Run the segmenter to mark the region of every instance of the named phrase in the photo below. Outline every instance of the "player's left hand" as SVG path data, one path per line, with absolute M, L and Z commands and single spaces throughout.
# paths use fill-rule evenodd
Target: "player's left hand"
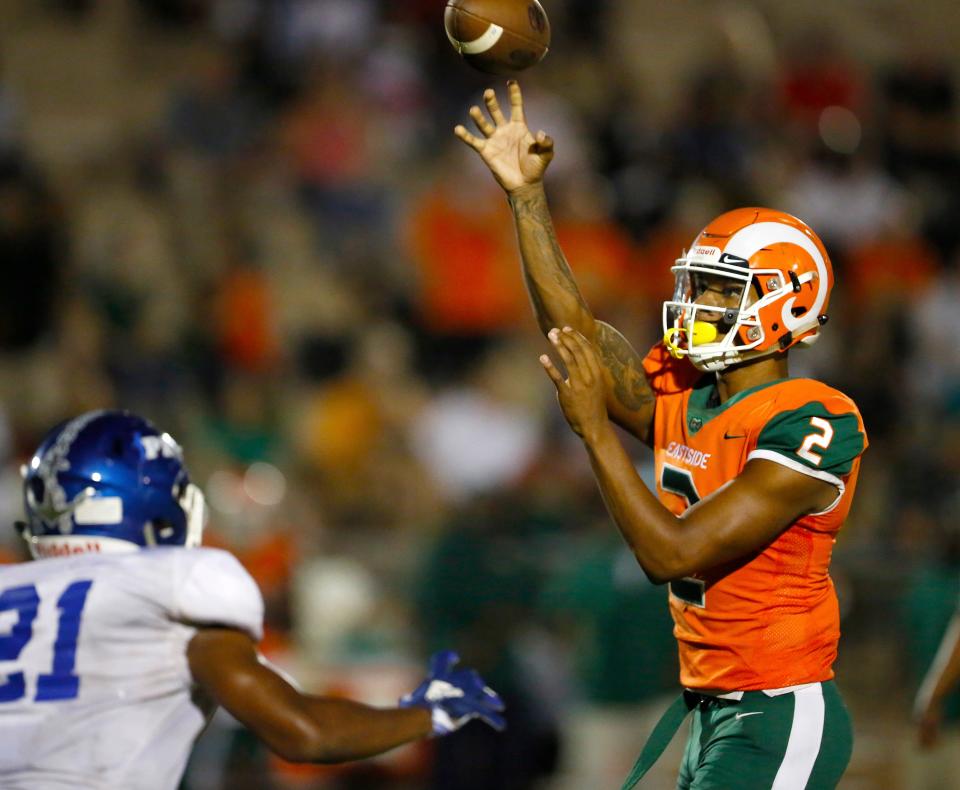
M 441 736 L 453 732 L 474 718 L 479 718 L 498 731 L 506 728 L 506 721 L 500 714 L 505 708 L 500 696 L 486 685 L 481 676 L 473 669 L 454 670 L 454 666 L 459 662 L 459 655 L 453 651 L 445 650 L 434 654 L 431 658 L 427 677 L 414 691 L 401 697 L 399 701 L 400 707 L 420 706 L 431 709 L 434 735 Z
M 542 355 L 539 360 L 556 387 L 559 401 L 565 417 L 572 430 L 588 442 L 609 424 L 606 406 L 606 389 L 602 371 L 594 346 L 580 333 L 569 327 L 561 329 L 553 328 L 547 336 L 564 363 L 568 374 L 566 380 L 547 354 Z

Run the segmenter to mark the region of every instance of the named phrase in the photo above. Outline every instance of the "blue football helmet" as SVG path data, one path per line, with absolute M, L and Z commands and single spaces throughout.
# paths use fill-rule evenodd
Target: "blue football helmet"
M 45 437 L 29 463 L 23 468 L 26 523 L 19 526 L 35 558 L 90 552 L 132 551 L 139 548 L 168 545 L 193 547 L 200 544 L 205 516 L 203 493 L 191 483 L 182 459 L 182 450 L 169 434 L 161 432 L 145 419 L 128 412 L 103 410 L 84 413 L 55 427 Z

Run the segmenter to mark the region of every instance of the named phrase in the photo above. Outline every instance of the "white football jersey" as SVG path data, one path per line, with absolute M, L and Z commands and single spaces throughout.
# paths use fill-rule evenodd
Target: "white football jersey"
M 180 781 L 192 746 L 212 710 L 202 710 L 191 698 L 193 687 L 185 651 L 198 626 L 219 624 L 240 629 L 258 641 L 262 635 L 263 601 L 255 582 L 231 554 L 216 549 L 175 547 L 105 555 L 88 554 L 0 567 L 0 786 L 6 790 L 60 790 L 75 789 L 174 790 Z

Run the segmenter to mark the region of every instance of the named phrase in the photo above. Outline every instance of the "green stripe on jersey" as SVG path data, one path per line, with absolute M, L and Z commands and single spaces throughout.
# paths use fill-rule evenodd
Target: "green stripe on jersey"
M 814 401 L 799 408 L 777 414 L 765 426 L 759 436 L 757 448 L 778 453 L 810 468 L 841 476 L 849 473 L 854 460 L 864 451 L 865 437 L 853 412 L 831 413 L 822 402 Z

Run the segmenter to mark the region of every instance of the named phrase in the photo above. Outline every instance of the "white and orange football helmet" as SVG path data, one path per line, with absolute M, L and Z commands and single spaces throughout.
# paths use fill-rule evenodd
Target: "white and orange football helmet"
M 806 223 L 782 211 L 755 207 L 732 210 L 717 217 L 698 234 L 692 245 L 672 267 L 676 284 L 673 299 L 663 304 L 664 343 L 675 357 L 688 357 L 698 370 L 719 371 L 742 362 L 784 350 L 798 343 L 813 344 L 827 318 L 826 312 L 833 281 L 832 265 L 821 241 Z M 698 303 L 703 286 L 697 284 L 712 277 L 727 283 L 734 281 L 743 284 L 732 293 L 739 294 L 739 304 L 713 305 Z

